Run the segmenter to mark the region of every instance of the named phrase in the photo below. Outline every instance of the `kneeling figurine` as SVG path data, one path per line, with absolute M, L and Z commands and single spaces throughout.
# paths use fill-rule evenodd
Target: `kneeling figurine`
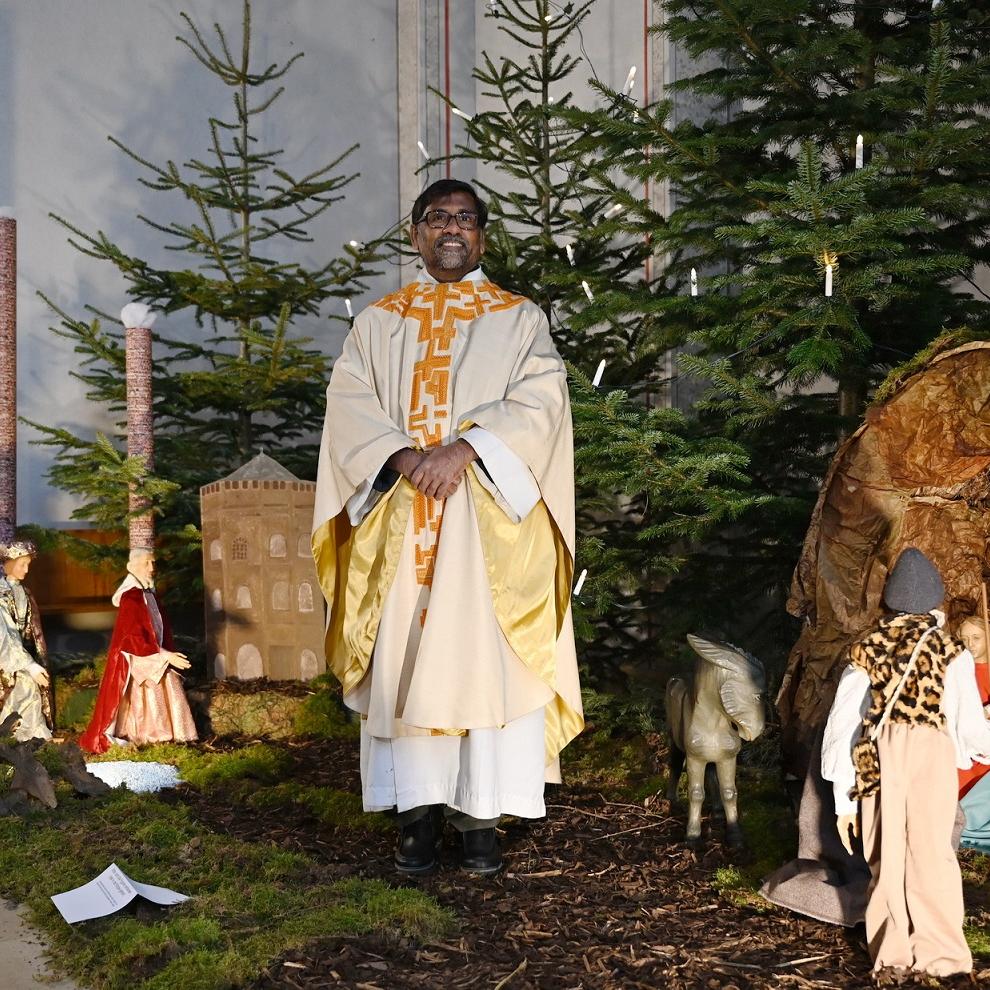
M 90 753 L 105 753 L 112 744 L 197 741 L 197 731 L 177 671 L 189 669 L 190 664 L 185 655 L 174 651 L 170 625 L 154 590 L 155 555 L 151 549 L 134 549 L 130 555 L 127 576 L 111 600 L 119 610 L 93 714 L 88 727 L 78 740 L 82 749 Z

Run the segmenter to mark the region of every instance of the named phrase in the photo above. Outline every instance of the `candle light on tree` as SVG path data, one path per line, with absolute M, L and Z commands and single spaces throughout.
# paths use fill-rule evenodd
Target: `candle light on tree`
M 627 96 L 631 95 L 634 87 L 637 70 L 636 66 L 632 65 L 629 70 L 622 90 L 623 94 Z
M 835 270 L 838 266 L 839 260 L 837 255 L 825 249 L 821 254 L 820 261 L 824 268 L 825 276 L 825 284 L 824 293 L 827 298 L 833 296 L 833 278 Z
M 587 574 L 587 569 L 583 569 L 573 589 L 573 594 L 575 597 L 579 595 L 584 585 Z
M 698 296 L 698 279 L 696 269 L 692 266 L 690 276 L 690 286 L 691 296 L 694 297 Z
M 422 141 L 418 139 L 417 144 L 420 151 L 424 158 L 428 162 L 432 161 L 430 154 Z
M 349 318 L 352 319 L 354 315 L 353 312 L 351 300 L 349 297 L 345 297 L 344 300 L 346 310 Z
M 601 382 L 604 371 L 606 367 L 606 360 L 602 359 L 598 366 L 592 382 L 593 387 L 598 388 Z
M 573 246 L 570 242 L 565 245 L 565 251 L 569 262 L 572 267 L 575 265 L 575 255 Z
M 862 169 L 864 165 L 864 150 L 863 135 L 859 134 L 856 139 L 855 160 L 855 166 L 857 170 Z
M 594 296 L 592 291 L 587 281 L 582 279 L 581 285 L 589 301 L 590 302 L 594 302 Z

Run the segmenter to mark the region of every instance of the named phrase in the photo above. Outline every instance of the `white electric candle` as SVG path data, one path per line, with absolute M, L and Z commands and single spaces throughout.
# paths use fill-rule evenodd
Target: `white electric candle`
M 352 319 L 354 315 L 353 312 L 351 300 L 349 297 L 345 297 L 344 300 L 346 310 L 349 318 Z
M 417 144 L 420 151 L 426 161 L 429 162 L 432 160 L 430 155 L 424 144 L 421 140 L 417 140 Z
M 587 281 L 582 279 L 581 285 L 587 297 L 590 302 L 594 302 L 594 296 L 592 291 Z
M 864 165 L 864 150 L 863 135 L 859 134 L 856 139 L 855 162 L 856 169 L 862 169 Z
M 575 265 L 575 255 L 574 250 L 572 244 L 568 243 L 565 246 L 565 251 L 569 262 L 572 267 Z
M 690 288 L 692 297 L 696 297 L 698 294 L 698 281 L 696 269 L 692 266 L 690 277 Z
M 606 360 L 602 359 L 599 364 L 593 379 L 592 383 L 595 388 L 599 387 L 606 365 Z
M 579 595 L 587 576 L 587 569 L 583 569 L 573 589 L 573 594 L 575 597 Z
M 455 115 L 469 122 L 473 119 L 473 116 L 467 113 L 456 107 L 452 106 L 450 111 Z
M 623 204 L 613 204 L 603 215 L 604 219 L 609 219 L 623 212 L 624 208 Z
M 826 297 L 831 297 L 833 294 L 833 264 L 827 264 L 825 268 L 825 286 L 824 293 Z
M 637 69 L 633 64 L 630 68 L 625 81 L 622 92 L 626 95 L 631 95 L 632 91 L 634 87 Z
M 351 239 L 348 243 L 351 248 L 355 250 L 361 250 L 365 247 L 364 243 L 354 239 Z

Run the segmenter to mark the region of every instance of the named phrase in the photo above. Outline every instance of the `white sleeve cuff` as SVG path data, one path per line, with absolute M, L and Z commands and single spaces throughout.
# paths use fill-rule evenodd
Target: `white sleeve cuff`
M 45 672 L 45 668 L 36 662 L 33 662 L 25 668 L 27 674 L 33 678 L 34 678 L 39 674 Z
M 374 482 L 380 472 L 376 472 L 375 476 L 365 480 L 353 495 L 345 502 L 345 510 L 352 526 L 357 527 L 374 507 L 383 494 L 373 487 Z
M 851 814 L 856 811 L 857 802 L 847 796 L 855 783 L 855 769 L 852 757 L 852 749 L 860 735 L 862 720 L 869 706 L 869 678 L 865 671 L 850 664 L 842 674 L 826 726 L 822 746 L 822 759 L 821 770 L 823 779 L 832 782 L 837 814 Z
M 357 527 L 372 510 L 383 495 L 387 493 L 399 476 L 399 472 L 392 472 L 383 465 L 372 477 L 365 479 L 357 490 L 347 501 L 344 507 L 352 527 Z M 393 473 L 395 478 L 390 478 L 391 482 L 385 490 L 376 486 L 376 482 L 383 472 L 389 472 L 390 477 Z
M 963 650 L 947 667 L 942 700 L 942 711 L 946 721 L 946 726 L 955 748 L 957 766 L 961 769 L 970 769 L 974 760 L 983 764 L 990 763 L 990 725 L 985 717 L 976 679 L 973 656 L 969 650 Z
M 484 465 L 484 471 L 477 465 L 476 476 L 481 484 L 492 493 L 508 516 L 517 523 L 527 516 L 541 498 L 540 490 L 529 468 L 511 449 L 492 433 L 476 425 L 460 436 L 471 445 Z

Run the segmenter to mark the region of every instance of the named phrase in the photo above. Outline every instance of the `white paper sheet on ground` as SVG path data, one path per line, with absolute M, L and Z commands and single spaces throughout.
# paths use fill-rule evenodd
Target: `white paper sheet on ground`
M 93 880 L 79 887 L 60 894 L 52 895 L 51 899 L 65 920 L 70 924 L 111 914 L 124 907 L 139 895 L 159 905 L 172 905 L 187 900 L 188 896 L 165 888 L 133 881 L 114 863 Z

